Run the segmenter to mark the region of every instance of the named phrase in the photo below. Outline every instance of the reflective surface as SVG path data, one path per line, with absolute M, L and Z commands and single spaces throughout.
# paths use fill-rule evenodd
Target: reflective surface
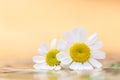
M 109 63 L 106 63 L 108 64 L 104 66 L 107 66 L 102 69 L 97 69 L 90 71 L 74 71 L 68 70 L 52 71 L 47 71 L 43 70 L 39 71 L 35 71 L 34 69 L 30 69 L 28 66 L 28 68 L 24 68 L 24 65 L 23 68 L 20 69 L 19 67 L 19 69 L 14 67 L 13 68 L 11 67 L 1 67 L 0 72 L 0 80 L 119 80 L 120 78 L 120 62 L 113 62 Z

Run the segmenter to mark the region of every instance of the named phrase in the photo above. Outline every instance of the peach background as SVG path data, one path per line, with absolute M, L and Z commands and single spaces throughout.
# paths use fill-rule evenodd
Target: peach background
M 107 53 L 107 56 L 112 56 L 116 57 L 120 52 L 120 5 L 120 1 L 118 0 L 0 0 L 0 61 L 21 60 L 31 60 L 32 56 L 37 55 L 37 50 L 41 42 L 45 42 L 48 44 L 53 37 L 59 38 L 57 39 L 63 38 L 63 33 L 66 31 L 70 31 L 75 27 L 84 27 L 86 28 L 88 32 L 88 36 L 92 34 L 93 33 L 98 33 L 100 37 L 99 39 L 103 41 L 104 45 L 104 49 Z

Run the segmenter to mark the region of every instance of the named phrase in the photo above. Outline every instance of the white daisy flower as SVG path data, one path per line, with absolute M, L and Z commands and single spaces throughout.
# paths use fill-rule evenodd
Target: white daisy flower
M 78 29 L 80 28 L 76 28 L 70 33 L 71 32 L 66 32 L 64 35 L 65 38 L 67 42 L 67 45 L 65 43 L 64 46 L 69 46 L 68 47 L 66 51 L 67 52 L 59 52 L 61 53 L 57 54 L 57 58 L 61 63 L 63 65 L 68 65 L 69 67 L 69 69 L 74 70 L 90 70 L 94 68 L 101 68 L 102 66 L 102 64 L 95 59 L 104 59 L 105 57 L 105 52 L 102 52 L 101 50 L 102 46 L 103 46 L 101 42 L 97 42 L 98 36 L 97 34 L 94 34 L 87 39 L 89 40 L 86 40 L 86 30 L 84 28 Z
M 40 56 L 37 56 L 33 57 L 33 62 L 37 63 L 34 65 L 34 67 L 35 69 L 40 70 L 60 70 L 61 69 L 60 62 L 61 61 L 57 60 L 56 55 L 57 54 L 65 49 L 64 45 L 61 44 L 65 44 L 64 41 L 60 40 L 57 46 L 57 49 L 56 46 L 56 39 L 53 39 L 50 46 L 50 48 L 49 50 L 46 44 L 41 44 L 40 49 L 39 47 L 38 51 L 40 54 Z

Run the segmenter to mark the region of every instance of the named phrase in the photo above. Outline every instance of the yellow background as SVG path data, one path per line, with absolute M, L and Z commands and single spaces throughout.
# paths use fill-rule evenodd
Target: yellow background
M 65 31 L 70 31 L 75 27 L 84 27 L 87 29 L 88 35 L 89 36 L 94 33 L 98 33 L 100 37 L 99 40 L 103 41 L 104 45 L 104 49 L 107 53 L 107 56 L 119 57 L 120 49 L 120 1 L 118 0 L 0 0 L 0 61 L 25 60 L 31 60 L 32 56 L 38 55 L 37 50 L 39 46 L 40 43 L 44 42 L 48 44 L 49 44 L 53 37 L 54 38 L 59 38 L 57 39 L 63 38 L 63 35 Z

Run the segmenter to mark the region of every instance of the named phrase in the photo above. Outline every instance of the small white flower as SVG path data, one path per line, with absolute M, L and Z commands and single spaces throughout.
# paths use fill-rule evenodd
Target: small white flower
M 78 29 L 80 28 L 76 28 L 70 33 L 71 32 L 66 32 L 64 35 L 65 38 L 67 42 L 68 43 L 63 45 L 68 47 L 67 48 L 66 52 L 59 52 L 61 53 L 57 54 L 57 58 L 61 63 L 63 65 L 68 65 L 70 69 L 75 70 L 90 70 L 94 68 L 101 68 L 102 66 L 102 64 L 95 59 L 104 59 L 105 57 L 105 52 L 102 52 L 101 50 L 102 46 L 103 46 L 101 42 L 97 42 L 98 36 L 97 34 L 94 34 L 87 39 L 89 40 L 86 40 L 86 30 L 84 28 Z
M 34 67 L 35 69 L 40 70 L 60 70 L 61 69 L 60 62 L 61 61 L 57 60 L 56 55 L 57 54 L 65 49 L 65 46 L 61 44 L 65 44 L 65 42 L 61 40 L 59 42 L 56 49 L 56 39 L 53 39 L 50 46 L 50 49 L 48 48 L 46 44 L 41 44 L 40 49 L 39 47 L 38 51 L 40 55 L 41 56 L 37 56 L 33 57 L 33 62 L 37 63 L 34 65 Z

